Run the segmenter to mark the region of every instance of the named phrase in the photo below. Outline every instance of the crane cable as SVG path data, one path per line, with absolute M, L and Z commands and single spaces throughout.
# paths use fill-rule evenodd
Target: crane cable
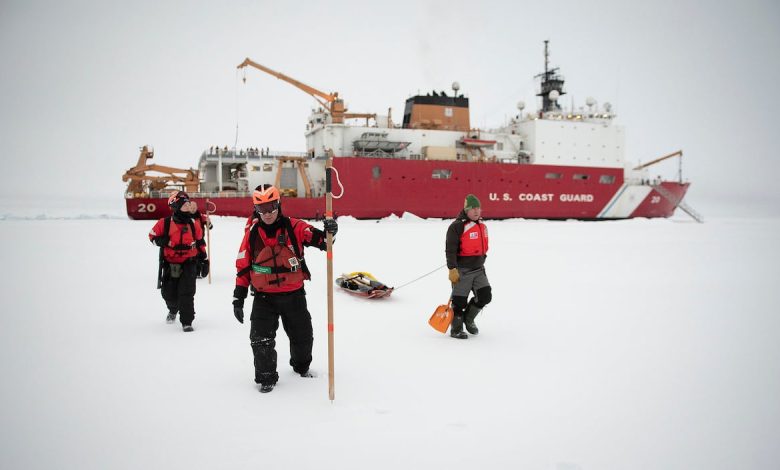
M 239 95 L 239 89 L 238 80 L 236 80 L 235 102 L 236 114 L 236 129 L 234 145 L 234 153 L 237 148 L 238 135 L 239 129 L 239 102 L 240 104 Z M 238 70 L 236 70 L 236 79 L 238 79 Z M 246 82 L 246 78 L 244 75 L 243 80 L 244 84 Z

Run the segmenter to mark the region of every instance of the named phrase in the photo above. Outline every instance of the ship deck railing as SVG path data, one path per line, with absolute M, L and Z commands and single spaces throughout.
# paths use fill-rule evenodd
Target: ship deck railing
M 244 161 L 268 159 L 275 159 L 281 157 L 306 157 L 309 155 L 305 152 L 272 151 L 268 152 L 252 152 L 240 151 L 238 152 L 231 150 L 226 151 L 222 150 L 210 152 L 207 150 L 202 153 L 201 158 L 204 158 L 209 161 L 216 161 L 220 160 L 227 161 Z
M 188 192 L 189 198 L 203 198 L 201 199 L 210 198 L 238 198 L 251 197 L 252 193 L 251 191 L 214 191 L 210 192 Z M 163 198 L 167 199 L 170 195 L 171 191 L 150 191 L 146 197 L 151 198 Z

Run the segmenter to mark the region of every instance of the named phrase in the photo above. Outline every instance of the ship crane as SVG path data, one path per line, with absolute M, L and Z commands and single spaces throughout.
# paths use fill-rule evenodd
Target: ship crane
M 327 93 L 305 84 L 288 76 L 264 66 L 251 60 L 249 57 L 236 67 L 240 69 L 250 66 L 267 73 L 298 88 L 311 96 L 322 106 L 326 109 L 331 116 L 333 124 L 343 124 L 344 119 L 355 118 L 366 118 L 367 122 L 369 118 L 376 118 L 376 114 L 360 113 L 347 113 L 343 99 L 339 97 L 339 92 Z M 246 79 L 244 76 L 243 80 L 245 83 Z
M 153 158 L 154 152 L 147 147 L 149 146 L 142 146 L 137 164 L 132 168 L 126 171 L 122 178 L 123 181 L 130 181 L 127 192 L 137 197 L 145 194 L 147 190 L 161 190 L 171 185 L 178 186 L 183 186 L 185 191 L 190 192 L 197 192 L 199 187 L 199 171 L 192 169 L 182 169 L 154 164 L 147 164 L 147 160 Z M 151 171 L 163 173 L 163 176 L 150 176 L 145 173 Z
M 671 153 L 635 167 L 634 170 L 640 170 L 674 157 L 679 157 L 678 164 L 678 178 L 680 183 L 682 183 L 682 163 L 683 151 L 679 149 L 678 151 Z

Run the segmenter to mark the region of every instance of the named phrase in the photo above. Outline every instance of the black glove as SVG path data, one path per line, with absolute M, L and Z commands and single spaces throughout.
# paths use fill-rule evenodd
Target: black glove
M 153 239 L 153 241 L 156 245 L 160 247 L 167 246 L 169 242 L 169 237 L 167 236 L 161 236 Z
M 199 267 L 200 277 L 203 278 L 207 277 L 210 269 L 210 261 L 207 259 L 203 259 L 199 261 Z
M 338 230 L 338 224 L 336 220 L 334 219 L 325 219 L 324 224 L 324 231 L 331 234 L 335 236 Z
M 241 286 L 236 286 L 234 290 L 233 299 L 233 309 L 235 318 L 243 325 L 244 315 L 243 309 L 244 301 L 248 294 L 248 288 Z
M 236 306 L 234 300 L 234 305 L 233 309 L 235 318 L 239 321 L 238 322 L 243 324 L 244 320 L 244 317 L 243 306 Z

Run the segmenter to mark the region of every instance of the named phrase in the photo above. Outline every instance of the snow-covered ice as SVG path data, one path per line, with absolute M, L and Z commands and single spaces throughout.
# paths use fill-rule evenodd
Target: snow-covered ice
M 100 210 L 38 217 L 0 216 L 0 240 L 4 272 L 0 300 L 1 402 L 0 469 L 368 469 L 427 468 L 619 469 L 772 468 L 780 463 L 776 442 L 780 432 L 780 250 L 777 246 L 780 219 L 714 218 L 700 225 L 684 218 L 611 222 L 489 221 L 491 248 L 487 268 L 495 299 L 478 319 L 481 335 L 458 342 L 429 328 L 427 318 L 449 295 L 445 268 L 397 291 L 388 300 L 368 301 L 335 291 L 336 399 L 328 400 L 325 254 L 307 249 L 313 280 L 306 287 L 315 329 L 314 379 L 298 378 L 288 366 L 287 339 L 280 328 L 278 339 L 280 383 L 272 393 L 260 395 L 254 385 L 247 324 L 237 324 L 232 314 L 233 263 L 245 221 L 235 218 L 216 218 L 212 236 L 213 284 L 197 281 L 195 333 L 183 333 L 178 325 L 165 325 L 165 308 L 156 286 L 157 249 L 146 240 L 153 221 L 129 221 Z M 409 216 L 378 221 L 341 220 L 335 251 L 335 274 L 364 269 L 390 285 L 400 285 L 442 265 L 446 220 L 424 220 Z

